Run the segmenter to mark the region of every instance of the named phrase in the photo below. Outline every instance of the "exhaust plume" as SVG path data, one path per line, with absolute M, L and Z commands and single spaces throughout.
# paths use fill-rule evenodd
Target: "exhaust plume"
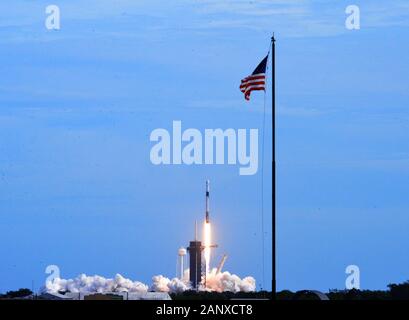
M 203 285 L 199 290 L 211 291 L 222 292 L 228 291 L 236 293 L 239 292 L 254 292 L 256 289 L 256 282 L 254 278 L 249 276 L 242 279 L 236 275 L 226 271 L 218 273 L 216 268 L 213 268 L 211 272 L 207 274 L 206 283 L 206 289 Z
M 56 278 L 52 281 L 48 281 L 41 291 L 51 293 L 65 293 L 65 292 L 90 294 L 91 293 L 124 292 L 137 293 L 143 294 L 149 291 L 175 293 L 179 293 L 192 289 L 189 279 L 189 270 L 185 270 L 183 280 L 176 278 L 170 279 L 162 275 L 157 275 L 152 278 L 152 284 L 149 286 L 141 282 L 128 279 L 117 273 L 113 279 L 96 275 L 90 276 L 82 274 L 73 279 L 66 279 Z M 199 286 L 199 291 L 213 291 L 222 292 L 226 291 L 237 292 L 248 292 L 255 291 L 256 287 L 255 279 L 252 277 L 246 277 L 242 279 L 236 275 L 228 273 L 227 271 L 216 274 L 216 267 L 207 276 L 206 282 L 207 286 L 206 289 L 203 285 Z
M 138 281 L 132 281 L 123 277 L 122 275 L 118 274 L 112 279 L 108 279 L 97 275 L 89 276 L 82 274 L 73 279 L 64 279 L 56 278 L 52 281 L 48 281 L 42 291 L 49 292 L 61 292 L 84 293 L 93 293 L 116 292 L 146 293 L 148 290 L 148 286 Z

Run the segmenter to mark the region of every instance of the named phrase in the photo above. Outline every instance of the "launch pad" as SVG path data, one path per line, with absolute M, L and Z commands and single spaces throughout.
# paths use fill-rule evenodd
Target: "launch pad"
M 216 248 L 218 245 L 212 245 L 208 247 L 202 245 L 201 241 L 194 240 L 196 241 L 190 241 L 190 245 L 187 249 L 189 253 L 189 266 L 190 270 L 189 275 L 189 279 L 194 289 L 197 289 L 198 285 L 202 282 L 202 276 L 204 276 L 204 285 L 206 285 L 206 276 L 209 271 L 205 266 L 202 270 L 202 253 L 205 248 Z
M 189 279 L 194 289 L 197 289 L 199 284 L 202 283 L 202 276 L 204 279 L 203 283 L 206 288 L 206 283 L 207 275 L 209 272 L 210 254 L 210 250 L 218 246 L 214 244 L 210 244 L 210 219 L 209 208 L 210 188 L 210 184 L 209 180 L 206 180 L 206 205 L 205 218 L 204 225 L 205 223 L 204 236 L 204 244 L 200 241 L 197 240 L 197 223 L 195 223 L 195 240 L 190 242 L 189 247 L 186 249 L 189 253 L 189 266 L 190 270 L 189 274 Z M 204 263 L 204 268 L 202 268 L 202 253 L 205 252 Z M 208 229 L 205 229 L 207 225 Z
M 189 275 L 189 279 L 192 285 L 192 287 L 196 289 L 198 285 L 201 281 L 202 271 L 202 250 L 204 249 L 201 243 L 201 241 L 190 241 L 190 245 L 187 249 L 189 253 L 189 266 L 190 270 Z

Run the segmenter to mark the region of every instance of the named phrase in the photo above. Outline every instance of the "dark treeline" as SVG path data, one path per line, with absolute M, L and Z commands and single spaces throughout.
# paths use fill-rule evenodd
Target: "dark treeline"
M 22 298 L 27 296 L 32 295 L 32 291 L 30 289 L 24 288 L 22 288 L 16 291 L 9 291 L 5 294 L 0 294 L 0 299 L 7 299 Z
M 170 293 L 172 300 L 219 300 L 242 299 L 272 299 L 272 292 L 263 291 L 244 293 L 246 292 L 240 292 L 236 293 L 230 292 L 197 292 L 192 290 L 188 290 L 181 293 Z
M 330 300 L 409 300 L 409 281 L 399 284 L 392 284 L 388 285 L 388 290 L 377 290 L 373 291 L 369 290 L 330 290 L 326 294 Z M 219 300 L 242 299 L 272 299 L 272 292 L 263 291 L 244 293 L 246 292 L 240 292 L 236 293 L 230 292 L 198 292 L 190 290 L 182 293 L 172 293 L 170 294 L 173 300 Z M 317 296 L 308 292 L 301 294 L 287 290 L 279 291 L 277 295 L 278 300 L 318 300 Z M 0 299 L 20 299 L 32 295 L 32 291 L 25 288 L 23 288 L 16 291 L 9 291 L 4 294 L 0 294 Z
M 337 290 L 335 289 L 325 293 L 330 300 L 409 300 L 409 281 L 399 284 L 392 284 L 388 285 L 388 290 L 358 290 L 354 289 L 350 290 Z M 213 292 L 204 292 L 187 291 L 177 294 L 171 294 L 172 300 L 219 300 L 242 299 L 272 299 L 272 292 L 261 291 L 249 293 L 238 292 L 240 293 L 225 292 L 221 293 Z M 277 293 L 277 300 L 318 300 L 319 298 L 315 295 L 310 293 L 300 294 L 288 290 L 284 290 Z

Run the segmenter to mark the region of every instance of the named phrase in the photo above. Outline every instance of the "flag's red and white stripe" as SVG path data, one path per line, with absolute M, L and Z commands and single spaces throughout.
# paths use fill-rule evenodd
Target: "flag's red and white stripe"
M 240 90 L 244 93 L 244 96 L 246 100 L 250 100 L 250 95 L 252 91 L 261 90 L 265 90 L 265 84 L 266 78 L 265 73 L 259 73 L 257 74 L 253 74 L 241 80 Z

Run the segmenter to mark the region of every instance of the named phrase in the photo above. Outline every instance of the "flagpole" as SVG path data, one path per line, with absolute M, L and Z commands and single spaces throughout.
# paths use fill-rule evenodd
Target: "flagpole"
M 276 127 L 275 120 L 275 39 L 274 34 L 271 39 L 272 49 L 272 56 L 271 60 L 272 66 L 272 79 L 271 83 L 272 89 L 272 247 L 273 251 L 272 272 L 272 285 L 273 299 L 277 301 L 276 272 L 276 172 L 275 149 L 275 131 Z

